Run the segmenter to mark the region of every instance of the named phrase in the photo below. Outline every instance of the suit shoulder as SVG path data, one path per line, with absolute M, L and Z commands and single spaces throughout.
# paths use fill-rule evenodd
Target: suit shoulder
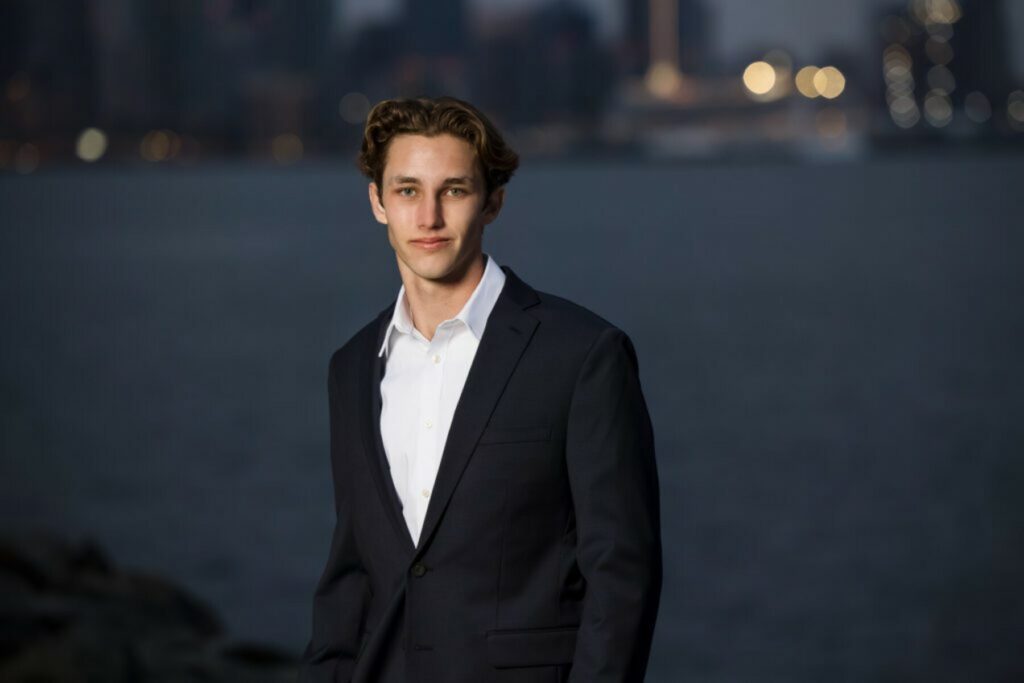
M 543 322 L 556 325 L 563 334 L 570 334 L 579 338 L 593 340 L 607 331 L 612 330 L 625 335 L 624 331 L 616 325 L 597 313 L 582 305 L 561 296 L 537 290 L 537 294 L 540 300 L 540 304 L 530 309 L 530 312 Z
M 603 359 L 607 362 L 616 362 L 609 359 L 620 359 L 629 363 L 636 372 L 639 366 L 632 341 L 625 331 L 601 315 L 582 305 L 560 296 L 536 290 L 540 300 L 539 304 L 527 310 L 541 322 L 542 329 L 547 329 L 547 340 L 556 340 L 565 368 L 573 368 L 576 376 L 583 372 L 590 359 Z
M 560 296 L 538 291 L 541 304 L 530 309 L 545 326 L 554 329 L 554 336 L 558 338 L 564 350 L 568 352 L 566 367 L 577 368 L 576 374 L 582 373 L 591 359 L 601 359 L 605 362 L 628 362 L 634 373 L 639 372 L 639 364 L 635 347 L 631 338 L 623 329 L 586 307 Z

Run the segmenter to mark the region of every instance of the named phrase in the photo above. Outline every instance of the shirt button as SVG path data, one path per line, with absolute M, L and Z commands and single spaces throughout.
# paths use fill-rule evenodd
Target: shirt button
M 427 489 L 422 489 L 421 493 L 424 498 L 429 498 L 431 492 Z
M 439 354 L 435 354 L 432 359 L 434 363 L 435 364 L 439 364 L 441 359 Z
M 425 421 L 425 425 L 427 429 L 431 428 L 433 424 L 432 420 L 429 419 Z

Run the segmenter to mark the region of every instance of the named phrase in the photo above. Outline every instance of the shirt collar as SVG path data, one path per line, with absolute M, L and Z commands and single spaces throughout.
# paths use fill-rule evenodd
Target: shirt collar
M 482 337 L 487 320 L 496 302 L 504 284 L 506 277 L 500 267 L 489 254 L 485 254 L 486 262 L 484 273 L 476 288 L 461 310 L 453 319 L 462 320 L 479 342 Z M 385 334 L 378 356 L 390 350 L 389 342 L 393 330 L 412 335 L 413 325 L 408 309 L 408 305 L 404 284 L 400 288 L 392 317 Z

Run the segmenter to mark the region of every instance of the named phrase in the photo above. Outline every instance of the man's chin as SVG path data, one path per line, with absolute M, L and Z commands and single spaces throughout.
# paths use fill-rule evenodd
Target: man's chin
M 416 276 L 424 280 L 437 281 L 442 281 L 451 276 L 451 260 L 447 258 L 436 258 L 433 256 L 427 256 L 413 259 L 410 268 Z
M 458 281 L 465 273 L 466 269 L 459 266 L 460 261 L 459 254 L 453 247 L 442 251 L 431 253 L 424 253 L 404 252 L 402 259 L 407 267 L 420 279 L 441 283 L 449 283 Z

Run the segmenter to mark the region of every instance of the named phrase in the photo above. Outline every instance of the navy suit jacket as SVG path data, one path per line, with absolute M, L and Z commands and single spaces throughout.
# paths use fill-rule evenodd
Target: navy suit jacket
M 330 450 L 337 519 L 325 568 L 314 593 L 312 636 L 304 652 L 299 679 L 305 683 L 498 683 L 635 683 L 644 679 L 662 584 L 659 496 L 652 427 L 639 381 L 636 351 L 628 336 L 603 318 L 563 298 L 534 290 L 505 265 L 506 282 L 489 318 L 455 410 L 418 545 L 414 545 L 403 518 L 380 435 L 381 385 L 385 359 L 377 356 L 394 302 L 332 355 L 329 365 Z

